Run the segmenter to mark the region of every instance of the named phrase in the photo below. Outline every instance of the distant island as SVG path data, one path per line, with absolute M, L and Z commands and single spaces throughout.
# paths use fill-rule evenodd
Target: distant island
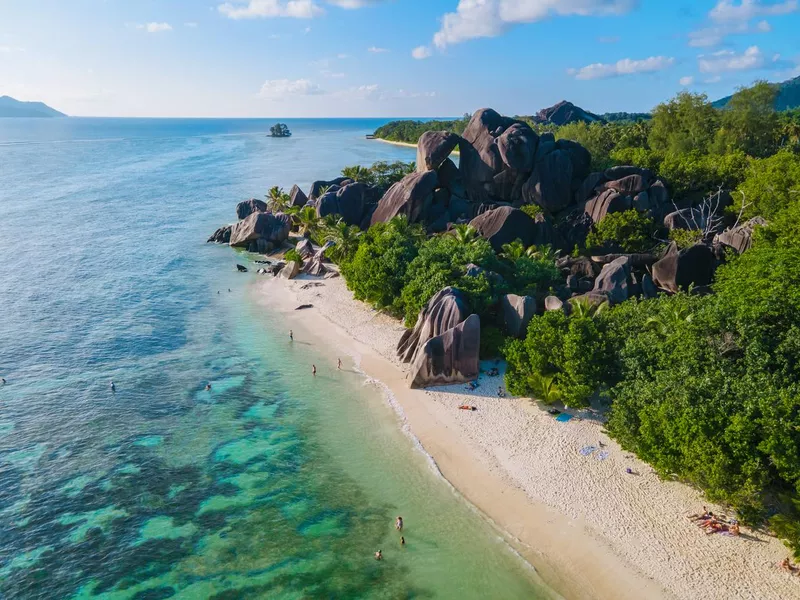
M 278 137 L 280 138 L 289 137 L 292 135 L 287 125 L 283 123 L 278 123 L 270 128 L 270 137 Z
M 780 83 L 773 84 L 777 90 L 774 107 L 778 111 L 792 110 L 800 107 L 800 76 Z M 711 103 L 716 108 L 726 108 L 732 97 L 728 96 Z
M 20 101 L 8 96 L 2 96 L 0 99 L 0 118 L 19 118 L 23 117 L 32 118 L 43 118 L 66 117 L 67 115 L 52 108 L 41 102 L 26 102 Z

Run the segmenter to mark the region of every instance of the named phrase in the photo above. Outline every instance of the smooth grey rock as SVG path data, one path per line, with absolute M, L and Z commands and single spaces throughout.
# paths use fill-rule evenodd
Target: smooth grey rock
M 314 255 L 314 250 L 311 241 L 307 239 L 303 239 L 297 243 L 295 249 L 300 255 L 304 259 Z
M 611 304 L 618 304 L 627 300 L 629 296 L 628 281 L 630 274 L 630 259 L 626 256 L 622 256 L 604 266 L 596 279 L 592 292 L 605 294 Z
M 302 207 L 306 205 L 308 201 L 308 198 L 301 188 L 295 184 L 292 188 L 290 192 L 291 206 L 296 207 Z
M 511 336 L 519 338 L 524 337 L 530 320 L 536 315 L 537 307 L 535 298 L 528 296 L 522 296 L 511 294 L 506 294 L 501 299 L 501 305 L 503 312 L 506 329 Z
M 440 167 L 455 149 L 461 140 L 461 137 L 453 133 L 446 131 L 427 131 L 420 136 L 417 146 L 417 171 L 423 172 L 430 170 L 438 170 Z
M 256 199 L 250 199 L 237 204 L 236 209 L 237 218 L 241 220 L 256 212 L 266 212 L 268 208 L 267 204 L 263 201 Z
M 207 243 L 221 243 L 228 244 L 230 241 L 232 225 L 227 225 L 218 229 L 211 235 L 207 241 Z
M 300 271 L 300 264 L 294 261 L 290 261 L 280 270 L 279 277 L 286 279 L 294 279 L 299 275 Z
M 480 319 L 478 315 L 472 314 L 456 326 L 429 340 L 420 348 L 410 370 L 411 376 L 411 388 L 421 388 L 459 383 L 465 383 L 474 379 L 479 375 Z
M 418 317 L 415 327 L 406 331 L 401 338 L 397 347 L 398 356 L 402 362 L 408 363 L 413 362 L 418 351 L 428 340 L 439 335 L 461 323 L 471 312 L 465 296 L 460 290 L 452 287 L 446 287 L 432 297 L 421 311 Z
M 734 249 L 737 253 L 741 254 L 750 248 L 752 244 L 752 236 L 757 226 L 767 226 L 767 221 L 759 216 L 751 219 L 737 227 L 728 229 L 717 235 L 715 241 L 719 243 Z
M 426 209 L 432 204 L 434 191 L 438 186 L 438 177 L 436 171 L 427 171 L 409 174 L 391 187 L 381 199 L 371 219 L 371 225 L 381 222 L 387 222 L 399 215 L 406 215 L 412 224 L 425 219 Z
M 287 239 L 289 235 L 291 224 L 289 216 L 282 213 L 257 212 L 250 215 L 232 226 L 229 244 L 235 246 L 248 247 L 250 243 L 259 239 L 263 239 L 277 246 Z
M 680 290 L 687 290 L 691 286 L 706 286 L 711 283 L 717 263 L 712 249 L 704 244 L 698 244 L 686 249 L 678 250 L 677 245 L 673 242 L 660 260 L 653 265 L 652 270 L 653 281 L 660 288 L 674 293 Z
M 530 173 L 534 167 L 534 160 L 538 144 L 539 137 L 528 125 L 520 123 L 514 123 L 499 136 L 496 141 L 499 153 L 505 165 L 512 170 L 523 173 Z

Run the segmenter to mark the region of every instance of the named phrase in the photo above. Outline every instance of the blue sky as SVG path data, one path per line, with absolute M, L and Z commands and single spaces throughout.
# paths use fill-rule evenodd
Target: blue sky
M 136 0 L 0 0 L 0 93 L 26 100 L 41 100 L 72 115 L 115 116 L 227 116 L 232 117 L 367 116 L 448 116 L 490 106 L 506 114 L 531 114 L 564 98 L 593 111 L 645 111 L 683 89 L 707 93 L 713 100 L 757 79 L 777 81 L 800 75 L 800 6 L 798 0 Z

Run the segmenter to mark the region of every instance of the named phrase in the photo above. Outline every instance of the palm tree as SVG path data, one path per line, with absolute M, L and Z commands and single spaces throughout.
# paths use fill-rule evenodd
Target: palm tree
M 369 168 L 358 165 L 354 166 L 346 167 L 342 170 L 342 176 L 343 176 L 355 182 L 362 182 L 371 185 L 374 181 L 374 174 Z
M 685 306 L 675 306 L 659 315 L 648 318 L 645 322 L 645 328 L 652 330 L 665 337 L 669 336 L 682 323 L 691 322 L 693 316 Z
M 273 186 L 269 191 L 267 195 L 268 203 L 272 211 L 275 212 L 285 211 L 290 206 L 291 198 L 283 189 L 278 186 Z
M 333 242 L 334 246 L 328 251 L 331 259 L 338 263 L 340 261 L 351 255 L 357 246 L 361 232 L 357 226 L 348 225 L 341 217 L 336 220 L 326 218 L 321 240 Z
M 550 262 L 554 262 L 560 257 L 560 250 L 555 249 L 549 244 L 538 246 L 530 246 L 526 252 L 526 256 L 530 258 Z
M 531 379 L 531 386 L 535 396 L 541 401 L 548 405 L 556 402 L 560 400 L 562 396 L 561 392 L 555 381 L 555 375 L 544 375 L 536 372 Z
M 605 301 L 599 304 L 591 302 L 585 298 L 577 298 L 573 300 L 570 300 L 571 308 L 571 316 L 578 318 L 593 318 L 600 314 L 609 308 L 609 302 Z
M 294 224 L 298 227 L 300 234 L 305 237 L 309 237 L 313 231 L 317 229 L 319 225 L 319 219 L 317 215 L 316 210 L 313 206 L 304 206 L 298 210 L 292 215 Z
M 521 241 L 518 239 L 512 242 L 502 245 L 502 249 L 501 256 L 509 261 L 514 262 L 525 255 L 525 247 Z
M 458 224 L 453 227 L 452 231 L 453 235 L 460 245 L 467 246 L 474 244 L 479 237 L 477 230 L 472 226 L 468 224 Z

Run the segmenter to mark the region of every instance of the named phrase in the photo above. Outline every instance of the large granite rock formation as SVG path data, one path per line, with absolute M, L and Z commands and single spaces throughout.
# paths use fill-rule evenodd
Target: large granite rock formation
M 303 239 L 297 243 L 295 249 L 301 257 L 301 258 L 305 259 L 309 257 L 314 255 L 313 245 L 309 239 Z
M 495 251 L 501 251 L 503 245 L 520 239 L 525 246 L 547 244 L 553 241 L 553 231 L 550 223 L 543 219 L 537 221 L 521 210 L 506 206 L 502 206 L 483 213 L 471 221 L 470 225 L 483 237 L 489 241 Z
M 651 170 L 630 166 L 617 166 L 602 172 L 590 173 L 576 190 L 574 199 L 577 204 L 585 204 L 585 211 L 592 219 L 594 223 L 599 223 L 607 214 L 624 211 L 634 208 L 642 212 L 647 212 L 659 218 L 668 211 L 669 197 L 663 181 L 655 177 Z
M 218 229 L 208 238 L 207 243 L 213 242 L 214 243 L 220 243 L 229 244 L 231 236 L 232 225 L 226 225 Z
M 677 245 L 673 242 L 660 260 L 653 264 L 652 273 L 654 283 L 660 288 L 673 293 L 682 290 L 686 291 L 691 285 L 704 286 L 711 284 L 717 263 L 712 249 L 704 244 L 697 244 L 686 249 L 678 250 Z
M 324 188 L 331 188 L 335 186 L 335 189 L 327 191 L 335 191 L 347 184 L 353 181 L 345 177 L 339 177 L 329 181 L 320 180 L 313 182 L 308 198 L 310 200 L 315 200 L 319 198 Z
M 288 215 L 281 213 L 255 212 L 232 226 L 229 245 L 240 247 L 250 247 L 252 242 L 263 240 L 276 246 L 280 244 L 288 238 L 290 231 L 291 221 Z
M 266 212 L 268 208 L 267 204 L 263 201 L 256 199 L 250 199 L 237 204 L 236 209 L 237 218 L 241 220 L 256 212 Z
M 454 327 L 465 319 L 471 313 L 467 300 L 461 291 L 452 287 L 446 287 L 432 297 L 419 314 L 415 327 L 406 331 L 399 341 L 397 349 L 398 355 L 402 362 L 408 363 L 413 361 L 418 350 L 430 339 L 437 336 Z
M 752 244 L 752 236 L 757 226 L 767 226 L 767 221 L 759 216 L 753 218 L 738 226 L 724 231 L 715 237 L 715 242 L 734 249 L 737 253 L 741 254 L 750 248 Z
M 415 172 L 406 176 L 400 181 L 394 184 L 381 199 L 371 219 L 371 225 L 381 222 L 386 222 L 399 215 L 406 215 L 411 223 L 415 223 L 421 220 L 425 220 L 426 214 L 433 204 L 434 192 L 438 186 L 438 177 L 436 171 Z
M 478 315 L 472 314 L 456 326 L 429 340 L 420 348 L 411 367 L 411 388 L 420 388 L 466 382 L 475 379 L 479 374 L 480 322 Z
M 604 265 L 596 280 L 592 293 L 604 295 L 608 300 L 610 304 L 618 304 L 627 300 L 629 296 L 628 281 L 631 274 L 630 259 L 626 256 L 622 256 Z
M 531 319 L 536 315 L 537 310 L 537 306 L 535 298 L 528 296 L 522 296 L 511 294 L 507 294 L 501 298 L 501 305 L 503 312 L 505 325 L 509 335 L 520 338 L 524 337 Z
M 418 141 L 416 162 L 418 171 L 422 172 L 430 170 L 438 170 L 462 140 L 461 137 L 453 133 L 445 131 L 429 131 L 422 134 Z
M 604 122 L 601 117 L 593 113 L 587 111 L 567 101 L 562 101 L 550 107 L 543 109 L 533 116 L 534 123 L 560 126 L 575 122 L 584 122 L 588 123 L 597 122 Z
M 306 205 L 308 201 L 308 198 L 301 188 L 295 184 L 292 188 L 289 195 L 290 195 L 291 206 L 296 207 L 302 207 Z
M 293 261 L 288 261 L 285 265 L 279 272 L 279 277 L 287 279 L 294 279 L 299 275 L 300 271 L 300 263 Z
M 334 192 L 328 192 L 319 199 L 316 206 L 317 214 L 320 218 L 333 214 L 338 215 L 349 225 L 361 225 L 366 205 L 366 196 L 369 188 L 363 183 L 357 182 L 345 185 Z

